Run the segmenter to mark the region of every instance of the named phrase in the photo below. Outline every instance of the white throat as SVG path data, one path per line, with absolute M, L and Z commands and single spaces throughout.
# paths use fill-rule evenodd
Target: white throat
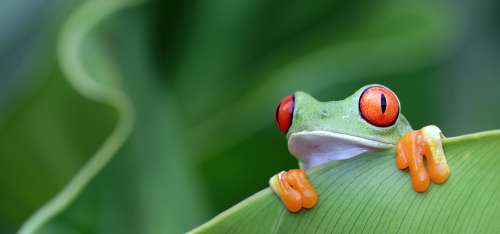
M 390 144 L 349 135 L 324 131 L 304 131 L 300 132 L 294 133 L 288 138 L 288 146 L 290 153 L 303 163 L 304 169 L 308 169 L 325 163 L 331 161 L 351 158 L 365 152 L 372 151 L 376 151 L 389 148 L 394 147 L 394 144 Z

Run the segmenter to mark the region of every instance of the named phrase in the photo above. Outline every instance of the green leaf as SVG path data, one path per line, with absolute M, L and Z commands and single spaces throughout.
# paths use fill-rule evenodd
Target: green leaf
M 89 2 L 81 7 L 66 24 L 63 30 L 59 49 L 62 68 L 68 80 L 75 89 L 83 96 L 91 100 L 109 105 L 117 111 L 119 118 L 117 123 L 113 131 L 88 162 L 87 161 L 78 172 L 64 188 L 48 202 L 35 212 L 23 225 L 18 233 L 33 233 L 39 229 L 46 223 L 66 208 L 95 176 L 112 158 L 125 141 L 132 130 L 133 120 L 133 111 L 129 98 L 118 85 L 112 83 L 108 80 L 96 79 L 80 60 L 80 51 L 86 35 L 105 17 L 128 6 L 140 3 L 140 1 L 130 1 L 109 1 L 97 8 L 95 2 Z M 89 20 L 85 21 L 89 16 L 93 16 Z
M 190 169 L 186 160 L 188 153 L 180 135 L 182 130 L 174 98 L 158 83 L 156 71 L 149 62 L 150 51 L 148 46 L 147 19 L 144 15 L 151 6 L 140 0 L 131 0 L 99 1 L 87 1 L 73 14 L 61 32 L 60 36 L 59 59 L 69 83 L 83 96 L 90 100 L 106 104 L 117 111 L 118 121 L 115 128 L 93 156 L 56 196 L 35 213 L 23 226 L 19 233 L 56 233 L 85 232 L 154 233 L 167 228 L 175 232 L 187 231 L 206 217 L 201 202 L 199 187 L 190 174 Z M 106 43 L 109 38 L 121 38 L 111 49 Z M 131 223 L 131 214 L 135 215 Z
M 500 169 L 500 131 L 490 131 L 446 139 L 444 147 L 451 170 L 451 176 L 444 185 L 431 185 L 427 193 L 417 193 L 412 190 L 407 172 L 398 170 L 394 163 L 394 151 L 390 150 L 382 152 L 365 154 L 346 161 L 331 163 L 311 171 L 309 175 L 319 194 L 320 200 L 315 208 L 294 214 L 287 211 L 270 189 L 265 189 L 219 215 L 191 232 L 198 233 L 314 233 L 352 232 L 357 233 L 371 232 L 382 233 L 405 233 L 409 232 L 440 233 L 444 232 L 451 233 L 463 232 L 470 233 L 490 233 L 500 230 L 498 219 L 500 215 L 500 177 L 498 173 Z

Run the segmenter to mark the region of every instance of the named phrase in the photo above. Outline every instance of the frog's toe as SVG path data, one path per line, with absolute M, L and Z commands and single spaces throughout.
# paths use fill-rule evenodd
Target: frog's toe
M 302 206 L 302 199 L 300 193 L 292 188 L 287 181 L 287 172 L 283 171 L 270 178 L 269 183 L 271 188 L 274 192 L 280 199 L 287 209 L 292 212 L 297 212 L 301 210 Z
M 449 176 L 449 169 L 448 165 L 437 165 L 430 168 L 429 174 L 432 181 L 433 182 L 439 184 L 446 182 Z
M 271 188 L 280 199 L 287 209 L 292 212 L 297 212 L 304 208 L 313 208 L 317 201 L 317 195 L 313 187 L 307 178 L 303 170 L 299 169 L 295 169 L 287 172 L 283 171 L 272 177 L 269 182 Z
M 399 169 L 403 169 L 408 168 L 414 190 L 417 192 L 426 192 L 431 181 L 435 183 L 444 183 L 447 179 L 449 175 L 449 168 L 444 153 L 442 145 L 442 134 L 438 127 L 431 125 L 419 130 L 408 132 L 401 138 L 396 147 L 396 164 Z M 425 167 L 424 160 L 424 156 L 427 161 L 427 168 Z
M 404 148 L 404 141 L 402 140 L 400 140 L 397 145 L 396 148 L 397 148 L 396 153 L 396 164 L 398 168 L 402 170 L 408 168 L 408 160 L 405 152 L 403 146 Z
M 421 170 L 417 172 L 412 174 L 411 175 L 412 186 L 416 192 L 423 192 L 427 191 L 428 187 L 429 187 L 430 181 L 428 173 L 424 170 Z
M 308 179 L 306 175 L 304 170 L 300 169 L 294 169 L 288 171 L 287 176 L 288 183 L 301 194 L 302 202 L 302 206 L 305 208 L 313 208 L 316 203 L 318 199 L 317 194 L 314 188 Z
M 444 152 L 442 144 L 442 140 L 444 137 L 440 129 L 433 125 L 431 125 L 426 127 L 422 128 L 422 136 L 424 143 L 424 153 L 428 162 L 428 167 L 429 173 L 431 180 L 435 183 L 444 183 L 449 176 L 450 172 Z

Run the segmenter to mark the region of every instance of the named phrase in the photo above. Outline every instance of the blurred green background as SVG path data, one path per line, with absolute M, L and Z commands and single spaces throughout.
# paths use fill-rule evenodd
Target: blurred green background
M 309 2 L 304 1 L 262 0 L 240 1 L 179 0 L 175 1 L 151 1 L 124 9 L 99 22 L 85 40 L 81 61 L 96 80 L 105 80 L 112 75 L 132 101 L 135 111 L 135 120 L 132 132 L 113 159 L 66 210 L 42 229 L 42 233 L 177 233 L 189 230 L 266 186 L 268 178 L 281 170 L 296 167 L 296 161 L 288 154 L 284 137 L 274 125 L 274 107 L 282 97 L 296 90 L 303 90 L 324 101 L 344 98 L 366 83 L 382 83 L 398 93 L 403 112 L 415 128 L 435 123 L 449 136 L 499 128 L 500 72 L 500 2 L 492 0 L 468 1 L 448 1 L 394 0 L 372 1 L 321 0 Z M 104 142 L 120 117 L 111 106 L 84 98 L 68 81 L 67 73 L 62 72 L 58 50 L 61 27 L 84 0 L 2 0 L 0 7 L 0 233 L 13 233 L 38 208 L 59 191 Z M 92 20 L 92 14 L 81 21 Z

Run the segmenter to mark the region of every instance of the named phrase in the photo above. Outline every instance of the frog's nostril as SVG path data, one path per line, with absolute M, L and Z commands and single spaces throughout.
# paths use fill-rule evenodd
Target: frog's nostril
M 287 133 L 292 123 L 294 109 L 295 107 L 295 98 L 293 95 L 289 95 L 282 99 L 278 105 L 276 110 L 275 117 L 277 125 L 281 132 L 286 133 Z
M 325 118 L 328 117 L 328 111 L 324 109 L 321 109 L 319 113 L 319 114 L 321 118 Z

